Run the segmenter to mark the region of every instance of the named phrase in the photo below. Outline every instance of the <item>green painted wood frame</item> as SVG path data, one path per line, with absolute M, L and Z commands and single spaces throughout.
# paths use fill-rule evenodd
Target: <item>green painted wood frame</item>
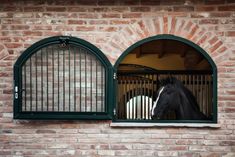
M 113 67 L 107 58 L 97 47 L 86 41 L 75 37 L 66 36 L 62 36 L 50 37 L 37 42 L 24 51 L 20 57 L 17 60 L 14 66 L 14 88 L 16 87 L 17 86 L 19 90 L 15 91 L 14 89 L 14 118 L 17 119 L 35 119 L 56 120 L 60 119 L 67 120 L 73 120 L 77 119 L 88 120 L 107 120 L 111 119 L 115 122 L 141 122 L 152 123 L 150 122 L 159 123 L 217 123 L 217 69 L 216 65 L 209 55 L 202 48 L 190 41 L 186 39 L 172 35 L 165 34 L 161 35 L 158 35 L 144 39 L 138 42 L 131 46 L 123 52 L 116 62 Z M 117 81 L 113 77 L 114 73 L 117 73 L 117 69 L 122 60 L 134 49 L 139 46 L 145 43 L 156 40 L 162 40 L 160 39 L 171 40 L 175 40 L 181 42 L 190 46 L 197 50 L 198 53 L 205 57 L 210 64 L 212 68 L 213 84 L 213 116 L 212 120 L 149 120 L 120 120 L 116 119 L 114 112 L 116 105 L 116 97 Z M 105 97 L 106 101 L 106 112 L 102 113 L 86 112 L 87 113 L 71 112 L 33 112 L 25 113 L 21 111 L 22 101 L 22 96 L 20 90 L 22 87 L 22 66 L 28 58 L 36 52 L 44 47 L 48 46 L 52 44 L 57 44 L 64 40 L 71 44 L 78 45 L 90 50 L 101 62 L 104 66 L 106 70 L 106 80 L 107 80 L 105 89 L 106 89 Z M 16 93 L 18 98 L 16 100 Z
M 173 40 L 181 42 L 188 45 L 195 49 L 199 53 L 208 61 L 212 68 L 213 89 L 213 111 L 212 120 L 120 120 L 115 117 L 115 115 L 113 115 L 113 122 L 138 122 L 143 123 L 141 122 L 152 123 L 217 123 L 217 69 L 216 65 L 212 59 L 205 50 L 204 51 L 201 47 L 190 41 L 181 37 L 176 36 L 167 34 L 161 34 L 163 35 L 158 35 L 143 39 L 143 40 L 137 42 L 126 49 L 118 59 L 115 64 L 114 67 L 114 72 L 117 73 L 117 70 L 119 65 L 126 56 L 133 50 L 143 44 L 149 42 L 156 40 L 163 40 L 161 39 L 168 40 Z M 117 80 L 115 80 L 114 83 L 114 92 L 116 92 L 117 86 Z M 117 108 L 116 107 L 116 100 L 114 100 L 114 104 L 113 109 Z M 116 95 L 116 93 L 113 94 Z
M 103 120 L 112 119 L 112 107 L 108 104 L 112 104 L 112 93 L 108 92 L 113 90 L 109 84 L 113 85 L 112 84 L 113 78 L 112 79 L 113 69 L 111 64 L 107 58 L 98 48 L 86 41 L 78 38 L 67 36 L 57 36 L 53 37 L 50 37 L 37 42 L 31 46 L 22 53 L 17 60 L 14 65 L 14 119 L 61 119 L 65 120 L 72 119 L 77 119 L 90 120 L 88 119 L 97 120 Z M 105 77 L 108 83 L 105 87 L 105 101 L 106 111 L 104 112 L 47 112 L 24 112 L 21 110 L 22 104 L 22 67 L 27 60 L 35 53 L 39 50 L 50 45 L 55 44 L 59 44 L 63 42 L 67 42 L 66 43 L 83 47 L 86 49 L 98 59 L 104 67 L 106 76 Z

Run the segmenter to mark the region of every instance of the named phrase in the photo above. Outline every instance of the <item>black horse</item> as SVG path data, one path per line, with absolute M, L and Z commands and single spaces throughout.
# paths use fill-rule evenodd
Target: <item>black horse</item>
M 161 81 L 162 85 L 158 92 L 156 101 L 155 102 L 152 108 L 151 115 L 153 120 L 154 119 L 163 119 L 164 116 L 170 111 L 174 111 L 176 119 L 181 120 L 204 120 L 208 119 L 200 110 L 199 106 L 195 98 L 189 89 L 186 88 L 180 81 L 173 77 L 169 77 L 164 80 Z

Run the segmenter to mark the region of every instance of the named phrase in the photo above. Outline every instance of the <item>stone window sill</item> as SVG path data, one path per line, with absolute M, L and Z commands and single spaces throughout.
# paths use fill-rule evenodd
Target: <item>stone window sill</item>
M 112 127 L 118 127 L 122 128 L 121 127 L 125 128 L 136 127 L 142 127 L 149 128 L 147 127 L 151 128 L 156 127 L 154 128 L 161 127 L 181 127 L 198 128 L 219 128 L 221 127 L 220 124 L 203 123 L 129 123 L 117 122 L 113 122 L 109 125 Z

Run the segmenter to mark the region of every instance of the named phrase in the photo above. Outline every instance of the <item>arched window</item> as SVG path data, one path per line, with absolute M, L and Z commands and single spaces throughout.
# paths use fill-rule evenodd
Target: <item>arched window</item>
M 117 95 L 115 106 L 116 114 L 113 121 L 119 122 L 124 121 L 135 122 L 139 121 L 148 122 L 210 122 L 212 123 L 217 122 L 217 72 L 216 65 L 207 53 L 197 45 L 185 39 L 171 35 L 159 35 L 145 39 L 136 43 L 127 49 L 119 58 L 114 66 L 114 70 L 117 74 L 117 80 L 115 81 L 116 89 L 116 97 Z M 201 113 L 205 115 L 207 118 L 202 119 L 195 117 L 191 119 L 190 118 L 180 119 L 177 109 L 173 108 L 169 108 L 166 112 L 164 109 L 164 116 L 159 119 L 153 119 L 151 113 L 153 107 L 158 98 L 159 89 L 163 86 L 161 82 L 167 78 L 175 78 L 180 82 L 190 91 L 195 98 Z M 145 103 L 147 99 L 149 102 Z
M 111 107 L 108 106 L 111 100 L 107 82 L 111 82 L 112 69 L 109 61 L 98 48 L 83 40 L 77 38 L 64 36 L 58 36 L 44 39 L 34 44 L 30 47 L 19 57 L 14 66 L 14 118 L 21 119 L 111 119 Z

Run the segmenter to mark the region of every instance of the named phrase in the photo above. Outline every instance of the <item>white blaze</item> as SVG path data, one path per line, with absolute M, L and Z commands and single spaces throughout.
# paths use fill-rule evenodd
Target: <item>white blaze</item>
M 154 115 L 154 111 L 156 107 L 160 96 L 164 88 L 163 86 L 159 92 L 158 96 L 154 104 L 152 110 L 152 114 L 151 112 L 152 116 Z

